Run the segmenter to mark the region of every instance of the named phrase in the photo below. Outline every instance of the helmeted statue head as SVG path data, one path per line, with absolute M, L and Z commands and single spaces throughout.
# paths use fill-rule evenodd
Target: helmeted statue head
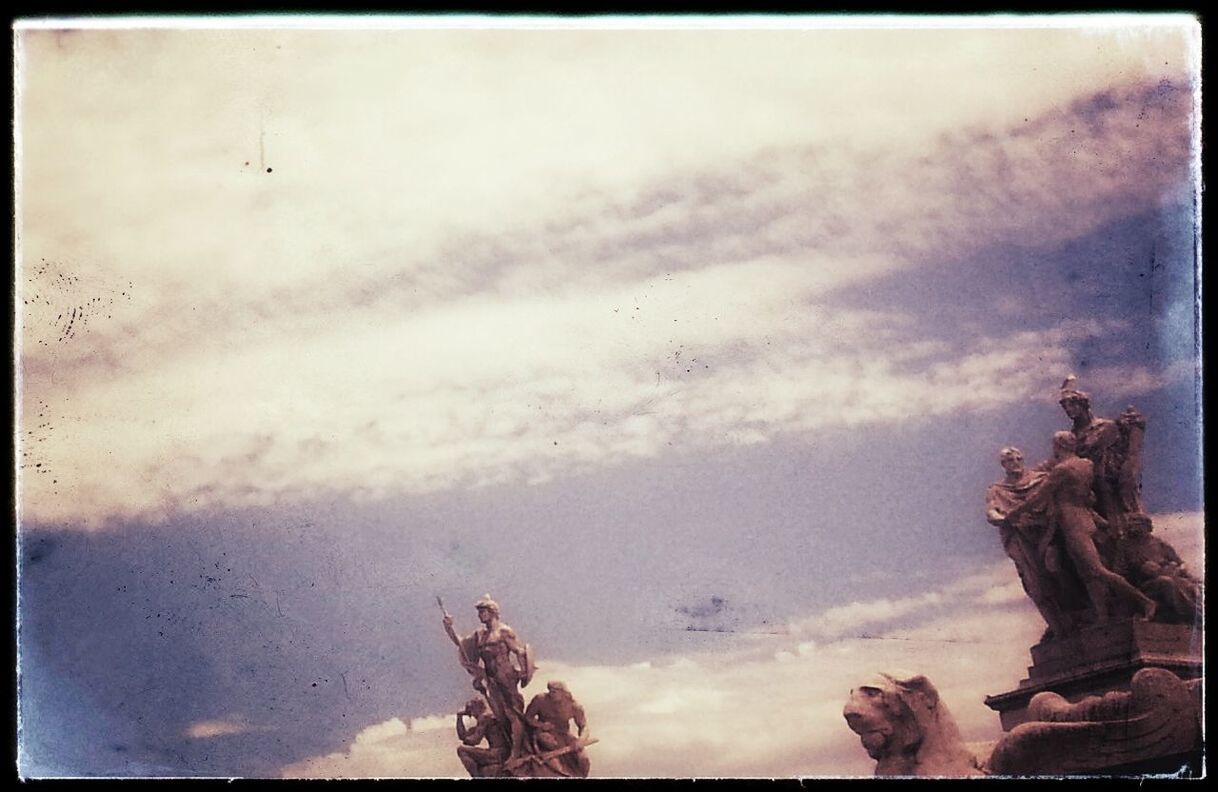
M 1076 388 L 1077 381 L 1077 377 L 1072 374 L 1064 380 L 1060 389 L 1058 402 L 1065 408 L 1067 404 L 1078 405 L 1088 410 L 1091 404 L 1089 394 Z
M 489 594 L 485 594 L 474 604 L 477 611 L 488 610 L 493 613 L 497 618 L 500 614 L 500 608 L 497 602 L 492 599 Z

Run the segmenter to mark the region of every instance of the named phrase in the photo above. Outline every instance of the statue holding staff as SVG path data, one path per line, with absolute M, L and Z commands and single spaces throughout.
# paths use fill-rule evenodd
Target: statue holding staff
M 534 672 L 528 646 L 521 641 L 511 627 L 501 622 L 499 605 L 487 594 L 474 604 L 482 627 L 464 638 L 459 638 L 454 629 L 452 616 L 444 611 L 442 623 L 449 637 L 458 648 L 461 665 L 473 676 L 473 687 L 484 695 L 494 716 L 509 727 L 511 738 L 510 760 L 519 758 L 526 753 L 524 701 L 520 688 L 528 685 Z

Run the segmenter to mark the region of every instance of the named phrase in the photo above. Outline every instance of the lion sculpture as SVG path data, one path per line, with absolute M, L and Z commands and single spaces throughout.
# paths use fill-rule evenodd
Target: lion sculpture
M 851 690 L 843 714 L 850 729 L 860 736 L 862 744 L 869 756 L 877 761 L 875 776 L 965 777 L 983 775 L 979 761 L 964 743 L 954 719 L 941 700 L 935 686 L 923 675 L 881 673 Z

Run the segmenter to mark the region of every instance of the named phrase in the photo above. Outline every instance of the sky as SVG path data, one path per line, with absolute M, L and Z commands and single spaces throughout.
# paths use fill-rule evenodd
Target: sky
M 561 678 L 588 711 L 593 776 L 869 776 L 872 765 L 840 715 L 849 689 L 870 672 L 908 668 L 931 677 L 971 742 L 994 741 L 1002 731 L 983 697 L 1015 687 L 1043 628 L 984 514 L 984 487 L 1001 477 L 997 450 L 1013 443 L 1038 462 L 1066 421 L 1055 401 L 1063 377 L 1074 372 L 1101 416 L 1134 404 L 1147 418 L 1143 495 L 1161 533 L 1201 572 L 1203 562 L 1199 316 L 1199 25 L 1186 15 L 948 20 L 765 17 L 731 20 L 313 19 L 305 25 L 204 20 L 25 21 L 16 27 L 17 266 L 14 270 L 20 771 L 24 776 L 460 777 L 453 715 L 473 693 L 439 622 L 438 594 L 466 633 L 476 625 L 473 601 L 489 592 L 539 659 L 528 697 Z

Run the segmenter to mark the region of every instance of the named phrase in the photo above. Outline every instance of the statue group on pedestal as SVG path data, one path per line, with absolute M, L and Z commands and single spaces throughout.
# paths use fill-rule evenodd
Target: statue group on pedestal
M 1088 393 L 1076 389 L 1073 376 L 1063 383 L 1059 401 L 1073 428 L 1054 434 L 1050 459 L 1033 468 L 1026 468 L 1022 452 L 1013 446 L 1002 449 L 999 460 L 1006 476 L 986 491 L 987 520 L 999 528 L 1004 548 L 1014 563 L 1025 590 L 1048 625 L 1045 638 L 1062 638 L 1084 627 L 1126 617 L 1172 623 L 1192 623 L 1197 620 L 1201 588 L 1170 545 L 1151 535 L 1154 526 L 1143 510 L 1140 488 L 1142 443 L 1146 421 L 1130 406 L 1116 420 L 1094 417 Z
M 587 777 L 590 765 L 584 749 L 596 741 L 588 736 L 585 712 L 562 681 L 548 681 L 546 692 L 535 695 L 526 708 L 520 688 L 528 686 L 536 669 L 529 646 L 520 640 L 512 628 L 500 621 L 500 606 L 487 595 L 474 604 L 482 627 L 462 639 L 455 632 L 451 615 L 444 611 L 443 626 L 458 650 L 459 662 L 473 678 L 473 686 L 482 696 L 470 700 L 456 716 L 456 733 L 462 744 L 456 749 L 460 760 L 472 777 L 518 776 Z M 573 721 L 577 732 L 570 732 Z
M 933 684 L 922 675 L 906 673 L 879 674 L 851 690 L 842 714 L 883 776 L 1055 775 L 1135 767 L 1138 763 L 1198 761 L 1201 730 L 1201 679 L 1188 676 L 1190 656 L 1178 650 L 1201 622 L 1202 583 L 1191 575 L 1172 546 L 1156 537 L 1141 498 L 1141 450 L 1146 421 L 1130 406 L 1116 420 L 1094 417 L 1089 396 L 1069 377 L 1061 386 L 1060 403 L 1073 426 L 1053 434 L 1051 458 L 1029 469 L 1019 448 L 1003 447 L 998 458 L 1005 475 L 986 492 L 987 521 L 999 529 L 1002 544 L 1017 569 L 1023 588 L 1048 624 L 1041 650 L 1069 663 L 1065 655 L 1127 635 L 1131 642 L 1142 631 L 1154 637 L 1159 662 L 1178 670 L 1145 665 L 1141 656 L 1131 658 L 1127 683 L 1116 679 L 1111 665 L 1096 672 L 1095 687 L 1068 664 L 1037 678 L 1035 667 L 1012 695 L 1026 689 L 1027 707 L 986 704 L 1019 717 L 1000 740 L 990 745 L 966 746 Z M 1124 624 L 1068 641 L 1087 628 L 1124 619 Z

